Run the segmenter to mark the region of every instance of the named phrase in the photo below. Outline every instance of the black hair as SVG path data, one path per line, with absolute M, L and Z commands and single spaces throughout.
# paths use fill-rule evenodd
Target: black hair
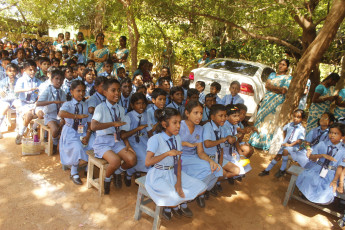
M 90 59 L 86 62 L 86 67 L 89 63 L 93 62 L 95 65 L 95 61 Z
M 326 77 L 322 82 L 324 82 L 330 79 L 336 82 L 337 82 L 341 79 L 340 78 L 339 74 L 335 73 L 332 73 Z
M 77 62 L 72 59 L 69 59 L 66 64 L 69 66 L 74 65 L 72 64 L 77 65 Z M 72 56 L 72 58 L 73 58 L 73 57 Z
M 185 108 L 185 112 L 188 111 L 188 113 L 191 113 L 194 108 L 200 106 L 202 109 L 203 107 L 203 105 L 198 101 L 190 101 L 186 104 Z M 185 120 L 187 118 L 185 114 L 184 115 Z
M 110 85 L 115 84 L 119 84 L 120 86 L 120 82 L 116 79 L 110 79 L 106 81 L 105 81 L 103 85 L 103 90 L 107 91 Z
M 49 58 L 45 57 L 40 57 L 39 61 L 40 65 L 44 63 L 44 62 L 48 62 L 50 65 L 50 61 Z
M 47 71 L 49 73 L 51 73 L 56 70 L 59 70 L 59 68 L 54 66 L 50 66 Z
M 51 79 L 52 79 L 57 76 L 59 76 L 63 78 L 64 78 L 64 73 L 60 70 L 56 69 L 52 71 L 51 74 Z
M 214 87 L 215 87 L 218 92 L 221 91 L 221 84 L 217 82 L 211 82 L 213 83 L 209 86 Z
M 77 86 L 81 85 L 85 87 L 86 87 L 85 83 L 83 81 L 79 80 L 75 80 L 71 83 L 70 90 L 71 91 L 77 88 Z
M 231 104 L 229 104 L 225 106 L 227 115 L 231 115 L 236 113 L 240 113 L 240 109 L 236 106 L 238 105 Z M 211 108 L 212 110 L 213 105 Z
M 206 50 L 205 51 L 204 53 L 206 53 L 206 56 L 209 57 L 210 56 L 210 52 Z
M 73 72 L 76 71 L 78 71 L 78 66 L 74 66 L 73 68 Z
M 29 59 L 25 61 L 24 64 L 23 68 L 26 69 L 27 69 L 27 68 L 32 66 L 36 68 L 37 66 L 35 62 L 36 61 L 34 61 L 30 59 Z
M 94 82 L 94 86 L 96 86 L 96 87 L 102 84 L 102 83 L 106 83 L 105 82 L 109 80 L 105 77 L 103 76 L 102 76 L 98 77 L 96 77 Z
M 281 59 L 279 62 L 279 63 L 283 61 L 287 64 L 287 67 L 291 66 L 290 65 L 290 61 L 287 59 Z
M 26 53 L 24 48 L 18 48 L 15 53 L 17 55 L 19 51 L 22 51 L 24 54 L 25 57 Z
M 78 63 L 77 65 L 78 69 L 82 66 L 86 67 L 87 66 L 83 63 Z
M 3 50 L 2 53 L 3 54 L 6 56 L 9 56 L 9 52 L 7 50 Z
M 81 43 L 80 43 L 76 45 L 78 46 L 76 47 L 80 46 L 83 50 L 85 47 L 85 45 Z
M 61 70 L 62 70 L 64 76 L 65 78 L 66 71 L 69 70 L 73 72 L 73 71 L 72 67 L 68 66 L 63 66 Z
M 205 102 L 207 98 L 211 98 L 216 99 L 216 95 L 211 93 L 207 93 L 209 94 L 206 94 L 205 99 Z
M 139 62 L 138 69 L 141 69 L 145 64 L 149 62 L 147 59 L 141 59 Z
M 70 32 L 66 31 L 65 34 L 68 34 L 66 33 L 70 34 Z
M 342 136 L 345 136 L 345 125 L 341 123 L 335 123 L 331 125 L 330 128 L 331 129 L 332 128 L 336 128 L 341 132 Z
M 212 116 L 210 115 L 215 115 L 220 111 L 226 111 L 226 107 L 224 105 L 220 104 L 215 104 L 211 106 L 209 115 Z
M 301 109 L 297 109 L 292 113 L 300 113 L 302 118 L 303 119 L 304 119 L 306 115 L 305 116 L 305 111 Z
M 112 60 L 111 59 L 107 59 L 105 63 L 104 64 L 104 65 L 107 64 L 113 65 L 114 64 Z
M 18 74 L 19 69 L 17 65 L 13 63 L 9 63 L 6 67 L 6 71 L 7 70 L 10 68 L 16 69 L 15 70 Z
M 177 92 L 182 92 L 182 95 L 184 93 L 183 88 L 179 86 L 175 86 L 171 88 L 170 91 L 170 95 L 172 96 Z
M 145 85 L 141 85 L 137 87 L 136 89 L 137 93 L 140 89 L 143 89 L 147 90 L 147 89 Z
M 163 120 L 164 121 L 168 124 L 168 121 L 172 118 L 170 117 L 177 116 L 181 116 L 179 112 L 174 108 L 165 108 L 163 109 L 157 109 L 154 114 L 156 119 L 157 119 L 158 123 L 158 124 L 156 128 L 156 132 L 159 133 L 165 131 L 165 129 L 162 125 Z
M 206 85 L 204 81 L 197 81 L 196 84 L 198 84 L 202 87 L 203 87 L 204 90 L 206 86 Z
M 150 81 L 151 82 L 145 82 L 144 85 L 146 88 L 150 88 L 150 87 L 154 86 L 154 83 Z
M 136 102 L 140 100 L 143 100 L 146 105 L 148 104 L 147 99 L 145 95 L 141 93 L 135 93 L 131 96 L 130 103 L 130 104 L 134 104 Z M 131 111 L 133 109 L 132 107 Z
M 52 59 L 51 60 L 51 64 L 55 63 L 53 62 L 58 62 L 60 65 L 60 60 L 58 58 L 54 58 Z
M 11 63 L 11 58 L 7 57 L 6 58 L 2 58 L 2 61 L 10 61 Z
M 95 40 L 99 39 L 98 38 L 98 37 L 102 37 L 105 38 L 104 34 L 102 33 L 98 33 Z
M 67 49 L 68 51 L 69 47 L 67 45 L 63 45 L 65 46 L 62 46 L 62 49 Z
M 151 96 L 151 98 L 156 99 L 159 97 L 157 96 L 167 96 L 167 92 L 160 88 L 155 88 L 152 93 Z
M 84 69 L 82 74 L 82 78 L 85 79 L 86 74 L 87 74 L 92 71 L 96 72 L 95 73 L 95 76 L 97 76 L 97 71 L 93 68 L 88 68 L 88 67 Z
M 322 117 L 323 114 L 327 114 L 329 119 L 329 124 L 334 124 L 332 123 L 337 122 L 337 120 L 334 115 L 334 114 L 329 112 L 325 112 L 321 115 Z M 318 123 L 317 123 L 319 127 L 320 125 L 320 121 L 321 117 L 320 118 L 319 120 L 318 118 Z
M 166 69 L 168 73 L 168 76 L 167 76 L 170 80 L 171 75 L 170 68 L 166 66 L 163 66 L 161 70 Z
M 213 48 L 209 50 L 212 51 L 212 50 L 216 52 L 218 51 L 214 48 Z
M 244 104 L 238 103 L 240 104 L 236 104 L 237 108 L 239 108 L 240 112 L 242 110 L 247 111 L 247 106 Z
M 78 31 L 77 36 L 82 35 L 84 38 L 84 36 L 83 32 L 79 32 Z
M 127 41 L 127 37 L 125 36 L 121 36 L 119 37 L 125 41 L 126 44 Z
M 130 78 L 128 77 L 123 78 L 120 82 L 120 84 L 121 86 L 126 83 L 132 84 L 132 82 Z
M 63 36 L 64 38 L 64 34 L 63 33 L 59 33 L 58 36 L 59 38 L 59 36 Z
M 124 70 L 126 69 L 122 67 L 119 67 L 116 71 L 117 74 L 120 72 L 118 71 L 123 69 Z
M 191 88 L 187 90 L 187 98 L 189 98 L 193 96 L 194 95 L 198 95 L 199 98 L 199 93 L 200 95 L 199 91 L 193 88 Z
M 240 84 L 239 81 L 232 81 L 230 85 L 230 87 L 234 85 L 235 84 L 239 86 L 240 88 Z
M 189 89 L 190 81 L 189 77 L 183 76 L 181 77 L 182 81 L 182 85 L 181 86 L 185 89 Z
M 161 86 L 162 86 L 164 82 L 168 82 L 170 84 L 169 78 L 167 77 L 162 77 L 158 79 L 158 85 Z

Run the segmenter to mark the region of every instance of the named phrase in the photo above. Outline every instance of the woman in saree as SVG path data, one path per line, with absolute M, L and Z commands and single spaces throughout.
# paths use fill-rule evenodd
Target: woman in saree
M 75 46 L 76 51 L 77 49 L 77 45 L 79 44 L 83 44 L 84 46 L 83 55 L 84 53 L 85 57 L 87 57 L 88 51 L 88 44 L 84 37 L 84 36 L 83 32 L 78 32 L 77 36 L 77 40 Z
M 338 97 L 335 102 L 336 106 L 336 108 L 334 110 L 334 114 L 336 119 L 338 119 L 342 117 L 345 117 L 345 89 L 340 89 Z
M 101 71 L 103 67 L 104 63 L 108 58 L 109 53 L 109 49 L 108 48 L 104 46 L 104 35 L 103 33 L 99 33 L 96 37 L 96 46 L 94 46 L 91 48 L 90 59 L 94 60 L 95 62 L 95 68 L 97 72 Z
M 258 132 L 252 134 L 250 138 L 249 142 L 252 146 L 260 149 L 269 150 L 272 138 L 277 125 L 282 104 L 284 102 L 286 93 L 290 84 L 292 77 L 288 75 L 289 60 L 284 59 L 279 62 L 278 71 L 277 73 L 271 73 L 267 81 L 265 86 L 267 90 L 261 103 L 260 108 L 256 117 L 255 126 L 258 130 Z
M 114 67 L 114 75 L 116 75 L 117 71 L 118 68 L 122 67 L 126 69 L 125 64 L 127 60 L 129 52 L 129 51 L 126 47 L 126 43 L 127 39 L 125 36 L 121 36 L 119 39 L 119 45 L 120 43 L 119 49 L 118 47 L 113 55 Z
M 335 84 L 339 81 L 340 77 L 337 73 L 332 73 L 327 77 L 315 88 L 315 92 L 313 96 L 312 103 L 310 107 L 309 112 L 307 123 L 306 131 L 307 133 L 312 129 L 318 126 L 318 121 L 323 113 L 328 112 L 330 108 L 330 104 L 338 98 L 338 97 L 339 96 L 335 95 L 335 90 L 334 88 Z

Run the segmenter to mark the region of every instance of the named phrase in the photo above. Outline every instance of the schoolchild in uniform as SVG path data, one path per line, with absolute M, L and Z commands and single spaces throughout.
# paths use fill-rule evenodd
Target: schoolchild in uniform
M 76 80 L 86 80 L 82 78 L 85 67 L 86 68 L 85 64 L 81 63 L 78 63 L 77 65 L 78 71 L 77 69 L 77 74 L 78 72 Z
M 170 97 L 169 99 L 171 85 L 170 84 L 170 78 L 168 77 L 162 77 L 158 79 L 158 88 L 160 88 L 164 90 L 167 94 L 165 105 L 167 106 L 170 102 Z
M 225 95 L 222 99 L 221 102 L 221 104 L 225 105 L 232 104 L 240 104 L 238 103 L 244 104 L 244 102 L 243 98 L 239 95 L 238 94 L 240 91 L 240 83 L 237 81 L 232 81 L 229 88 L 230 94 Z
M 246 120 L 247 106 L 243 104 L 236 104 L 236 107 L 239 109 L 240 113 L 240 121 L 237 125 L 237 129 L 238 133 L 243 134 L 237 138 L 239 138 L 239 142 L 241 142 L 244 137 L 245 134 L 248 134 L 252 132 L 258 132 L 257 128 Z
M 137 92 L 137 88 L 143 85 L 143 76 L 141 75 L 135 75 L 132 80 L 132 94 L 136 92 Z
M 147 147 L 148 135 L 146 130 L 148 121 L 147 114 L 145 111 L 147 105 L 147 101 L 145 95 L 141 93 L 134 93 L 131 98 L 130 105 L 131 111 L 127 113 L 125 119 L 126 125 L 123 126 L 121 133 L 121 139 L 128 139 L 130 145 L 136 154 L 137 160 L 137 164 L 131 168 L 126 171 L 124 181 L 127 187 L 131 185 L 131 178 L 134 173 L 136 178 L 140 177 L 141 172 L 147 172 L 149 168 L 145 166 L 146 151 Z
M 71 100 L 72 98 L 70 91 L 70 89 L 71 85 L 74 80 L 73 75 L 73 71 L 72 67 L 66 66 L 67 67 L 63 67 L 62 70 L 64 74 L 64 81 L 62 86 L 62 90 L 65 92 L 67 99 L 67 101 Z
M 116 70 L 116 75 L 119 82 L 120 82 L 128 76 L 126 76 L 126 72 L 125 68 L 121 67 Z
M 96 107 L 98 105 L 103 102 L 105 102 L 106 99 L 104 95 L 103 85 L 108 79 L 105 77 L 97 77 L 95 80 L 94 86 L 95 92 L 87 101 L 88 103 L 88 110 L 90 114 L 93 114 Z
M 342 170 L 337 170 L 338 166 L 345 167 L 345 149 L 341 140 L 344 140 L 345 136 L 345 125 L 338 123 L 336 123 L 330 126 L 329 136 L 329 140 L 321 142 L 315 146 L 309 158 L 310 160 L 306 168 L 297 178 L 296 185 L 302 194 L 310 201 L 314 203 L 324 204 L 325 205 L 333 202 L 335 194 L 333 188 L 337 183 Z
M 305 129 L 301 123 L 305 115 L 304 111 L 300 109 L 294 110 L 293 118 L 293 122 L 287 124 L 282 128 L 285 133 L 285 137 L 283 142 L 275 158 L 271 162 L 266 169 L 261 172 L 258 176 L 264 176 L 269 175 L 269 172 L 280 159 L 283 158 L 282 164 L 280 169 L 275 175 L 275 177 L 279 178 L 285 175 L 288 158 L 289 153 L 297 151 L 299 148 L 299 146 L 305 138 Z
M 124 109 L 126 114 L 128 111 L 128 107 L 129 109 L 131 95 L 132 89 L 132 81 L 127 77 L 120 82 L 121 86 L 121 96 L 119 102 L 118 102 L 120 106 L 122 106 Z
M 204 92 L 206 85 L 204 81 L 197 81 L 195 85 L 195 90 L 196 88 L 199 92 L 199 99 L 200 103 L 204 104 L 205 102 L 205 94 Z
M 86 90 L 85 97 L 88 99 L 91 95 L 90 96 L 90 91 L 93 89 L 94 85 L 94 81 L 97 75 L 97 73 L 95 69 L 85 68 L 82 75 L 83 79 L 85 79 Z
M 207 123 L 203 127 L 203 134 L 204 142 L 203 142 L 205 153 L 212 159 L 217 163 L 221 165 L 223 169 L 223 173 L 224 177 L 231 178 L 238 175 L 238 167 L 234 164 L 223 158 L 223 148 L 225 147 L 225 143 L 232 144 L 236 143 L 236 137 L 231 135 L 226 135 L 221 127 L 223 126 L 226 120 L 226 107 L 220 104 L 216 104 L 211 107 L 210 114 L 211 121 Z M 223 191 L 220 182 L 218 181 L 215 187 L 210 191 L 212 195 L 216 196 L 218 191 Z
M 82 185 L 78 172 L 78 166 L 80 160 L 88 161 L 88 157 L 85 150 L 88 150 L 88 144 L 91 133 L 90 125 L 87 124 L 89 120 L 89 114 L 87 110 L 87 102 L 82 101 L 85 95 L 85 84 L 81 81 L 77 80 L 72 82 L 70 89 L 72 97 L 72 100 L 64 103 L 60 109 L 58 115 L 61 118 L 65 120 L 65 124 L 63 127 L 60 138 L 59 143 L 60 160 L 63 165 L 71 165 L 71 174 L 70 179 L 77 185 Z
M 233 178 L 228 178 L 229 184 L 233 184 L 234 178 L 240 176 L 242 177 L 243 175 L 251 170 L 251 167 L 248 160 L 250 158 L 254 151 L 249 145 L 245 143 L 240 141 L 241 134 L 237 132 L 238 125 L 240 121 L 240 111 L 237 105 L 232 105 L 230 104 L 226 106 L 227 116 L 227 120 L 222 128 L 222 132 L 224 132 L 226 136 L 231 135 L 229 136 L 235 137 L 236 141 L 232 144 L 228 143 L 225 143 L 224 152 L 224 158 L 238 167 L 236 169 L 234 166 L 234 173 L 236 173 Z
M 166 108 L 163 110 L 157 110 L 156 115 L 159 124 L 157 127 L 157 134 L 156 134 L 150 138 L 147 144 L 147 153 L 145 163 L 147 167 L 153 166 L 148 172 L 146 176 L 145 186 L 148 193 L 156 205 L 166 207 L 163 211 L 163 217 L 169 221 L 173 215 L 177 217 L 183 216 L 190 217 L 194 215 L 187 205 L 187 201 L 191 201 L 206 190 L 206 186 L 203 182 L 188 175 L 181 170 L 181 160 L 180 156 L 182 152 L 182 146 L 181 139 L 179 135 L 181 116 L 179 112 L 173 108 Z
M 210 93 L 214 94 L 216 98 L 216 103 L 218 104 L 222 104 L 222 100 L 221 99 L 218 95 L 219 92 L 220 94 L 221 88 L 221 84 L 217 82 L 212 82 L 210 86 Z
M 321 116 L 321 117 L 319 121 L 319 126 L 317 127 L 312 129 L 306 136 L 305 141 L 301 146 L 298 151 L 289 152 L 294 161 L 297 161 L 301 167 L 305 167 L 309 161 L 309 157 L 311 153 L 313 148 L 317 146 L 316 145 L 322 141 L 326 141 L 329 140 L 328 133 L 329 135 L 329 127 L 336 121 L 335 117 L 332 113 L 326 112 Z
M 86 63 L 86 68 L 90 68 L 95 69 L 95 61 L 91 59 L 89 59 Z
M 182 150 L 183 152 L 181 156 L 182 164 L 182 170 L 188 175 L 192 177 L 200 180 L 204 182 L 207 186 L 207 190 L 209 191 L 213 188 L 217 181 L 217 178 L 223 175 L 221 166 L 216 163 L 211 159 L 208 156 L 204 151 L 203 144 L 203 128 L 199 124 L 201 120 L 203 112 L 203 107 L 201 103 L 197 100 L 195 101 L 191 101 L 186 105 L 185 114 L 186 119 L 181 122 L 181 126 L 179 134 L 181 138 L 182 144 Z M 201 207 L 205 207 L 205 198 L 203 193 L 202 195 L 198 196 L 196 200 L 198 205 Z
M 106 78 L 111 78 L 113 77 L 112 73 L 113 67 L 113 63 L 111 59 L 108 59 L 104 64 L 103 68 L 103 72 L 101 72 L 97 75 L 99 76 L 108 77 Z
M 122 188 L 121 173 L 130 168 L 136 165 L 136 156 L 134 152 L 127 142 L 127 147 L 120 136 L 120 127 L 126 124 L 124 121 L 125 117 L 125 113 L 124 108 L 120 106 L 118 102 L 120 99 L 121 94 L 120 83 L 115 79 L 109 79 L 103 85 L 104 94 L 106 97 L 106 101 L 98 105 L 95 110 L 92 119 L 91 126 L 93 131 L 96 131 L 96 138 L 93 146 L 96 157 L 105 159 L 109 164 L 106 170 L 106 172 L 104 184 L 105 194 L 109 194 L 110 188 L 111 176 L 114 175 L 114 184 L 116 188 Z
M 210 109 L 215 103 L 216 105 L 216 98 L 214 94 L 210 93 L 205 96 L 205 103 L 203 107 L 203 115 L 202 120 L 200 124 L 201 125 L 203 125 L 210 121 Z
M 14 91 L 17 80 L 16 76 L 18 72 L 18 66 L 15 64 L 11 63 L 6 66 L 6 73 L 7 77 L 6 77 L 0 81 L 0 128 L 5 117 L 5 115 L 10 108 L 14 108 L 13 104 L 16 98 Z M 0 139 L 4 138 L 3 137 L 3 136 L 0 130 Z
M 155 111 L 158 109 L 163 109 L 165 106 L 166 99 L 167 95 L 166 91 L 160 88 L 155 88 L 157 89 L 154 89 L 151 96 L 152 96 L 152 98 L 153 106 L 147 109 L 148 121 L 148 125 L 147 130 L 150 138 L 153 134 L 158 124 L 156 119 L 155 116 Z
M 148 101 L 149 104 L 152 103 L 152 93 L 155 88 L 155 84 L 152 82 L 146 82 L 145 81 L 144 86 L 146 86 L 147 92 L 146 97 Z
M 11 63 L 11 59 L 7 57 L 8 58 L 2 58 L 1 62 L 0 71 L 0 80 L 4 79 L 5 77 L 6 79 L 6 68 L 9 63 Z
M 21 144 L 22 137 L 24 134 L 31 120 L 37 117 L 34 112 L 35 108 L 35 104 L 38 98 L 38 88 L 41 83 L 42 82 L 35 78 L 35 74 L 37 69 L 36 63 L 32 60 L 27 60 L 24 64 L 24 72 L 22 77 L 17 80 L 15 87 L 14 92 L 18 94 L 19 100 L 16 104 L 16 108 L 18 116 L 19 115 L 18 119 L 23 119 L 23 125 L 19 129 L 19 131 L 15 141 L 17 144 Z
M 191 88 L 187 90 L 187 94 L 186 103 L 191 102 L 189 101 L 194 101 L 199 100 L 199 91 L 193 88 Z
M 60 123 L 61 119 L 58 114 L 62 105 L 66 100 L 66 95 L 64 91 L 60 89 L 62 85 L 64 77 L 62 71 L 56 70 L 51 73 L 51 84 L 40 96 L 37 103 L 37 106 L 45 106 L 44 124 L 48 126 L 52 132 L 53 146 L 53 154 L 57 153 L 57 146 L 58 144 L 60 131 L 62 127 L 63 123 Z
M 170 91 L 170 95 L 171 103 L 166 106 L 168 108 L 173 108 L 177 109 L 180 112 L 181 116 L 184 114 L 184 110 L 185 108 L 183 104 L 182 105 L 183 99 L 183 88 L 178 86 L 174 86 L 176 87 L 172 87 Z
M 51 63 L 50 62 L 49 58 L 45 57 L 40 57 L 38 60 L 39 65 L 39 69 L 36 73 L 36 78 L 43 82 L 47 80 L 47 74 L 48 68 L 49 68 Z

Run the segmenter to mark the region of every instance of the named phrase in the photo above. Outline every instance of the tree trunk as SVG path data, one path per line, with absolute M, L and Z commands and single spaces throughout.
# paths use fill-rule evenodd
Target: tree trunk
M 130 49 L 131 61 L 131 67 L 130 69 L 133 74 L 137 68 L 137 62 L 138 44 L 140 36 L 135 20 L 135 16 L 133 11 L 133 7 L 131 4 L 131 0 L 119 0 L 123 5 L 124 6 L 126 11 L 127 25 L 129 36 L 129 40 L 131 45 Z
M 96 9 L 94 21 L 92 31 L 92 33 L 96 38 L 97 34 L 104 32 L 103 31 L 105 10 L 105 0 L 98 0 L 96 4 Z
M 341 68 L 340 79 L 337 84 L 336 87 L 337 90 L 340 90 L 344 88 L 345 84 L 345 56 L 343 55 L 341 59 Z
M 334 38 L 342 21 L 344 20 L 345 14 L 345 0 L 335 0 L 331 9 L 327 17 L 323 27 L 319 33 L 316 38 L 309 46 L 303 54 L 300 60 L 297 65 L 295 75 L 292 80 L 280 113 L 280 118 L 278 123 L 278 127 L 282 127 L 289 119 L 294 110 L 298 105 L 301 96 L 303 92 L 309 76 L 313 68 L 320 60 Z

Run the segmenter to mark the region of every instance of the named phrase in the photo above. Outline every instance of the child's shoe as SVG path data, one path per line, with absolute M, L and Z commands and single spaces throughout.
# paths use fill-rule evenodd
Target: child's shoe
M 196 201 L 199 207 L 204 208 L 205 206 L 205 197 L 203 196 L 198 196 L 196 199 Z
M 181 212 L 183 216 L 190 218 L 193 217 L 193 213 L 192 212 L 188 207 L 184 208 L 180 207 Z
M 113 177 L 114 182 L 114 186 L 119 189 L 123 188 L 122 187 L 122 185 L 121 174 L 115 174 L 113 175 L 114 179 Z
M 234 179 L 233 178 L 229 178 L 227 179 L 229 184 L 234 185 Z
M 215 197 L 219 196 L 218 195 L 217 189 L 215 185 L 210 191 L 210 194 L 214 196 Z
M 222 192 L 222 187 L 220 183 L 218 184 L 216 184 L 217 193 L 218 192 Z
M 270 172 L 265 170 L 263 170 L 263 171 L 258 174 L 258 175 L 262 177 L 262 176 L 266 176 L 269 175 Z
M 285 175 L 286 173 L 286 171 L 285 170 L 281 171 L 283 170 L 279 170 L 275 175 L 276 178 L 279 178 Z
M 171 215 L 179 219 L 182 217 L 182 211 L 179 209 L 175 210 L 173 207 L 171 213 L 173 214 Z
M 128 175 L 126 171 L 124 177 L 124 182 L 127 187 L 130 187 L 131 185 L 131 179 L 132 178 L 128 179 Z
M 169 221 L 170 219 L 171 221 L 172 214 L 171 210 L 170 212 L 168 211 L 164 208 L 162 214 L 163 218 Z
M 106 195 L 110 193 L 110 183 L 112 182 L 108 182 L 104 181 L 104 194 Z

